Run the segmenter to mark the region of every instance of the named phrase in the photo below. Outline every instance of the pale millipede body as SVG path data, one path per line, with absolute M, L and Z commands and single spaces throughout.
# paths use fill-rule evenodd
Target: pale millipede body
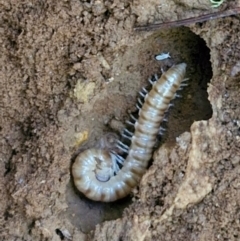
M 125 129 L 122 136 L 129 139 L 131 142 L 130 146 L 126 145 L 118 140 L 117 148 L 128 155 L 124 158 L 115 150 L 109 150 L 109 148 L 99 149 L 96 148 L 88 149 L 78 155 L 72 167 L 72 173 L 75 185 L 77 189 L 90 199 L 97 201 L 110 202 L 127 196 L 131 191 L 139 182 L 146 169 L 151 158 L 156 139 L 160 129 L 160 125 L 163 120 L 166 111 L 168 110 L 171 100 L 175 98 L 177 90 L 184 86 L 186 67 L 186 63 L 181 63 L 170 68 L 169 70 L 162 74 L 161 78 L 153 80 L 149 78 L 149 81 L 152 85 L 152 89 L 148 92 L 144 87 L 139 94 L 144 98 L 142 102 L 139 98 L 139 103 L 144 105 L 139 107 L 138 119 L 132 116 L 133 122 L 127 122 L 134 127 L 134 134 Z

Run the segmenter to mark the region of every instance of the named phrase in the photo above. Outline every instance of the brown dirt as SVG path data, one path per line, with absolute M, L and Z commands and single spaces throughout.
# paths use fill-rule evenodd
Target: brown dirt
M 125 1 L 114 0 L 110 1 L 12 1 L 0 1 L 0 34 L 1 51 L 0 90 L 0 131 L 1 135 L 0 164 L 3 172 L 0 178 L 1 192 L 0 240 L 94 240 L 240 240 L 240 194 L 239 189 L 240 165 L 240 80 L 239 54 L 240 48 L 240 21 L 238 15 L 180 28 L 151 32 L 133 32 L 133 26 L 153 22 L 171 21 L 191 17 L 240 5 L 239 1 L 225 1 L 219 9 L 213 10 L 208 0 L 194 1 L 185 0 L 160 2 L 155 0 Z M 70 168 L 76 154 L 85 148 L 96 145 L 96 141 L 106 132 L 117 131 L 128 117 L 128 113 L 134 110 L 138 90 L 147 84 L 147 78 L 153 74 L 161 72 L 160 67 L 167 68 L 172 64 L 185 61 L 188 65 L 189 86 L 184 89 L 182 98 L 176 100 L 170 114 L 166 133 L 159 148 L 154 155 L 152 164 L 130 197 L 111 204 L 96 203 L 88 200 L 75 190 L 70 173 Z M 154 55 L 162 52 L 170 52 L 172 58 L 161 62 L 155 60 Z

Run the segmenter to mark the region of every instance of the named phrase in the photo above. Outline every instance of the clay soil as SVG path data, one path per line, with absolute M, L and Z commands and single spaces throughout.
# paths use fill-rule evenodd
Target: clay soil
M 224 1 L 220 8 L 212 9 L 210 1 L 173 0 L 165 1 L 147 0 L 73 1 L 39 0 L 34 1 L 0 0 L 0 163 L 2 172 L 0 176 L 0 240 L 14 241 L 49 240 L 99 241 L 130 240 L 182 241 L 189 240 L 240 240 L 240 49 L 240 16 L 232 16 L 176 28 L 142 32 L 134 31 L 134 26 L 158 22 L 172 21 L 225 10 L 240 5 L 239 1 Z M 142 86 L 146 86 L 148 77 L 181 62 L 187 62 L 188 84 L 181 93 L 182 98 L 174 100 L 174 106 L 169 112 L 168 122 L 163 125 L 167 130 L 159 141 L 148 169 L 140 183 L 127 198 L 111 203 L 94 202 L 84 197 L 74 186 L 71 174 L 71 167 L 75 158 L 82 150 L 98 144 L 99 138 L 110 131 L 119 134 L 130 113 L 134 111 L 138 91 Z M 172 58 L 156 62 L 154 55 L 168 51 Z

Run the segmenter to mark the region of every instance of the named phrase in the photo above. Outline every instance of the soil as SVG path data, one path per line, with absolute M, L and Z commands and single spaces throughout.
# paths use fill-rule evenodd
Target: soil
M 0 133 L 1 137 L 0 164 L 3 171 L 0 177 L 0 212 L 0 240 L 18 241 L 43 240 L 97 240 L 174 240 L 240 240 L 240 234 L 240 103 L 240 20 L 238 15 L 180 27 L 149 32 L 134 32 L 134 26 L 184 19 L 240 6 L 240 1 L 225 1 L 216 9 L 212 8 L 210 1 L 169 0 L 164 2 L 153 0 L 69 1 L 31 1 L 1 0 L 0 5 L 0 67 Z M 84 197 L 74 186 L 70 170 L 76 156 L 84 149 L 95 146 L 103 135 L 110 132 L 119 133 L 130 113 L 136 110 L 135 105 L 139 89 L 147 84 L 147 78 L 181 62 L 187 62 L 188 85 L 179 93 L 183 96 L 174 100 L 174 105 L 169 112 L 168 122 L 163 126 L 166 130 L 158 145 L 149 168 L 139 184 L 128 197 L 113 203 L 94 202 Z M 154 55 L 170 52 L 171 58 L 157 62 Z

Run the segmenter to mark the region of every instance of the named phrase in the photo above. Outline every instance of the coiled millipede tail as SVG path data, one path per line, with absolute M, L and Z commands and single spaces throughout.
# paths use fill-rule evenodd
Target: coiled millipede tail
M 153 150 L 159 130 L 165 114 L 169 107 L 171 100 L 177 96 L 176 92 L 184 86 L 186 67 L 186 63 L 182 63 L 173 66 L 165 72 L 162 75 L 158 80 L 156 76 L 148 80 L 153 85 L 149 93 L 144 87 L 139 93 L 142 99 L 138 99 L 139 104 L 143 106 L 139 107 L 138 118 L 131 116 L 132 120 L 127 123 L 133 126 L 134 132 L 125 129 L 122 135 L 130 140 L 131 145 L 127 145 L 118 140 L 115 150 L 101 149 L 94 148 L 85 150 L 78 155 L 72 167 L 72 173 L 75 185 L 77 189 L 90 199 L 97 201 L 110 202 L 127 196 L 131 191 L 139 182 L 142 176 L 145 172 L 149 161 L 151 159 Z M 125 153 L 125 159 L 120 153 Z M 117 153 L 116 149 L 120 150 Z

